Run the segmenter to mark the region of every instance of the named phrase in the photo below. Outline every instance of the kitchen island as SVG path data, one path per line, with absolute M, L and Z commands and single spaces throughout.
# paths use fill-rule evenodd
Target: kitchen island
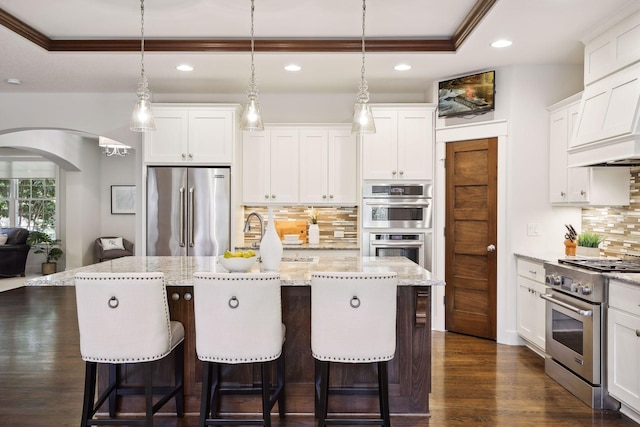
M 314 364 L 310 344 L 310 281 L 312 273 L 317 271 L 368 272 L 397 272 L 399 281 L 398 293 L 397 346 L 395 357 L 389 364 L 390 400 L 391 413 L 397 415 L 428 416 L 431 382 L 431 286 L 445 285 L 443 281 L 434 278 L 431 273 L 403 257 L 324 257 L 284 257 L 279 268 L 282 284 L 283 321 L 287 327 L 285 347 L 287 413 L 312 415 L 314 411 Z M 77 272 L 133 272 L 158 271 L 165 273 L 170 311 L 173 319 L 183 322 L 185 329 L 185 403 L 187 413 L 195 414 L 199 413 L 202 372 L 202 366 L 195 353 L 195 328 L 193 314 L 193 298 L 192 275 L 199 271 L 226 271 L 217 261 L 217 257 L 126 257 L 26 281 L 26 286 L 72 286 Z M 345 365 L 332 367 L 332 386 L 365 388 L 377 386 L 375 365 Z M 378 403 L 375 395 L 339 396 L 331 404 L 338 411 L 359 412 L 378 412 Z M 252 385 L 259 376 L 259 370 L 251 366 L 237 366 L 226 369 L 223 373 L 224 382 L 231 387 Z M 221 403 L 221 411 L 232 413 L 261 411 L 259 397 L 249 398 L 239 395 L 225 397 Z M 137 384 L 141 382 L 140 371 L 134 366 L 122 370 L 125 383 Z M 168 364 L 172 363 L 171 357 L 157 364 L 160 381 L 170 383 Z M 141 401 L 126 399 L 121 410 L 135 412 L 142 410 Z M 100 373 L 100 389 L 104 388 L 107 372 L 104 368 Z M 260 272 L 260 264 L 256 263 L 251 271 Z M 171 412 L 173 403 L 169 402 L 164 411 Z

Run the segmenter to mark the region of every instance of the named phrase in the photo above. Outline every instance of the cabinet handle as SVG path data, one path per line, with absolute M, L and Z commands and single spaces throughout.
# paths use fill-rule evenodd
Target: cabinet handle
M 186 160 L 186 154 L 184 153 L 182 153 L 181 156 L 183 160 Z
M 332 194 L 330 194 L 329 198 L 332 199 L 334 198 L 334 195 Z
M 561 191 L 560 194 L 562 198 L 564 198 L 566 194 L 565 192 Z
M 635 332 L 637 337 L 640 337 L 640 330 L 635 329 L 637 330 Z
M 405 174 L 404 173 L 404 171 L 400 170 L 399 173 L 401 175 Z
M 173 293 L 171 296 L 172 300 L 177 301 L 181 298 L 180 297 L 179 293 Z
M 536 275 L 538 273 L 536 271 L 530 270 L 529 269 L 529 273 L 534 274 L 532 275 Z
M 396 171 L 394 170 L 392 170 L 392 175 L 396 176 L 394 175 L 396 175 Z
M 322 196 L 323 199 L 326 199 L 327 197 L 326 193 L 325 195 L 324 193 Z
M 429 313 L 430 306 L 429 302 L 430 296 L 429 290 L 417 289 L 415 296 L 415 327 L 426 327 L 429 319 L 428 317 Z
M 275 199 L 276 197 L 275 193 L 274 195 L 273 193 L 271 196 L 272 199 Z
M 583 190 L 581 190 L 580 193 L 581 196 L 585 196 L 586 194 L 587 193 Z
M 188 292 L 184 294 L 184 298 L 186 301 L 190 301 L 192 298 L 192 294 Z
M 269 194 L 265 194 L 264 196 L 266 200 L 267 199 L 269 198 Z
M 188 157 L 190 158 L 188 159 L 193 159 L 193 154 L 191 153 L 189 153 Z

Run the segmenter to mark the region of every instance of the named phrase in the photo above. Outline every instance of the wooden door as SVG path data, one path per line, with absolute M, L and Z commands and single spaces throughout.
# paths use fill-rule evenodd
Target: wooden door
M 447 330 L 490 339 L 496 339 L 496 311 L 497 217 L 497 138 L 485 139 L 448 143 L 446 151 L 446 219 L 445 248 L 446 260 L 445 264 L 446 296 L 445 325 Z

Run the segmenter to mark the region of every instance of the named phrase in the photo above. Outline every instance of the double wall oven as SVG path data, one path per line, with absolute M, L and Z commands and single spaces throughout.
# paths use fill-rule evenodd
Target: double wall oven
M 364 254 L 372 256 L 404 256 L 431 271 L 432 247 L 432 184 L 428 182 L 406 183 L 380 182 L 366 182 L 363 191 L 362 221 L 363 233 L 362 239 Z
M 640 263 L 625 260 L 593 258 L 587 259 L 578 259 L 569 258 L 544 263 L 546 282 L 552 290 L 541 297 L 546 300 L 546 349 L 545 372 L 568 390 L 594 409 L 618 409 L 619 403 L 609 396 L 606 387 L 606 331 L 605 324 L 608 295 L 608 278 L 601 273 L 614 271 L 621 272 L 640 272 Z

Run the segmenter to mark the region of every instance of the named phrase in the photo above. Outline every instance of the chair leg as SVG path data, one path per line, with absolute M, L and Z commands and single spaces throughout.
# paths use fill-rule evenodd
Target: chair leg
M 176 413 L 178 417 L 184 417 L 184 341 L 179 344 L 175 351 L 174 360 L 175 382 L 175 386 L 179 387 L 179 391 L 176 393 L 175 397 Z
M 109 406 L 108 404 L 109 416 L 110 418 L 114 418 L 116 414 L 117 395 L 117 391 L 120 385 L 120 368 L 118 364 L 109 364 L 109 385 L 116 384 L 109 396 Z
M 261 365 L 262 397 L 262 403 L 263 423 L 264 427 L 271 427 L 271 417 L 270 410 L 271 412 L 270 397 L 270 367 L 268 363 L 262 361 Z
M 199 423 L 198 426 L 201 427 L 205 427 L 206 423 L 206 419 L 210 416 L 209 415 L 211 408 L 211 392 L 212 370 L 212 363 L 204 360 L 203 365 L 203 380 L 201 396 L 201 403 Z
M 280 390 L 278 397 L 279 418 L 284 418 L 286 413 L 285 402 L 285 355 L 284 348 L 277 362 L 277 386 Z
M 153 364 L 150 362 L 143 363 L 144 367 L 145 395 L 146 417 L 146 423 L 147 427 L 153 427 L 153 386 L 152 382 L 153 374 L 152 370 Z
M 320 376 L 319 380 L 320 384 L 319 409 L 318 422 L 318 427 L 326 427 L 326 422 L 328 410 L 329 379 L 330 363 L 326 361 L 318 361 L 319 366 L 320 370 Z
M 94 405 L 96 386 L 97 363 L 93 362 L 86 362 L 85 375 L 85 382 L 83 402 L 82 419 L 81 427 L 85 427 L 88 425 L 88 421 L 92 418 L 94 410 Z
M 379 391 L 380 407 L 381 417 L 383 421 L 383 427 L 391 427 L 390 418 L 389 400 L 388 385 L 388 364 L 387 360 L 382 362 L 378 362 L 378 375 Z
M 219 412 L 220 408 L 220 399 L 221 395 L 220 390 L 221 385 L 220 382 L 222 365 L 218 363 L 212 363 L 212 369 L 213 379 L 211 385 L 211 418 L 215 418 Z

